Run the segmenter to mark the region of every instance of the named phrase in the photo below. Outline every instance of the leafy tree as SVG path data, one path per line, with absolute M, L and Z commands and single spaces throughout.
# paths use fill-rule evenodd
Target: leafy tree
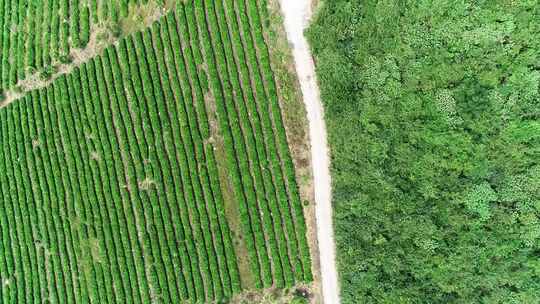
M 536 1 L 364 0 L 336 0 L 323 2 L 314 23 L 308 32 L 314 53 L 326 115 L 331 147 L 335 220 L 343 303 L 537 303 L 540 286 L 540 45 L 540 7 Z

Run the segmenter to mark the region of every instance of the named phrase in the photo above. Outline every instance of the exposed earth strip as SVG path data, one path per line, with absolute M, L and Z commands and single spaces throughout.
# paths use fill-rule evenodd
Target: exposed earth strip
M 331 192 L 331 183 L 329 167 L 329 151 L 327 145 L 327 137 L 324 119 L 324 112 L 317 83 L 313 59 L 306 39 L 303 33 L 308 24 L 312 13 L 311 0 L 280 0 L 281 7 L 284 17 L 284 22 L 288 39 L 292 46 L 296 69 L 300 81 L 304 102 L 307 112 L 309 123 L 312 163 L 316 209 L 317 235 L 320 254 L 321 275 L 323 299 L 325 304 L 339 304 L 339 290 L 335 259 L 335 248 L 332 219 Z

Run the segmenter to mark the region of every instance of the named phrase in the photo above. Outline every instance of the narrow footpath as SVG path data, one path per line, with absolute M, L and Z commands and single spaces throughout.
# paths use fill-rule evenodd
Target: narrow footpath
M 335 258 L 335 248 L 332 217 L 331 192 L 331 183 L 329 167 L 329 150 L 327 144 L 327 137 L 324 116 L 324 112 L 317 83 L 313 58 L 307 41 L 303 33 L 307 26 L 312 15 L 311 0 L 280 0 L 281 8 L 284 18 L 285 27 L 289 41 L 292 45 L 296 69 L 299 79 L 309 122 L 310 139 L 316 208 L 317 236 L 320 255 L 320 259 L 323 300 L 324 304 L 339 304 L 339 289 Z

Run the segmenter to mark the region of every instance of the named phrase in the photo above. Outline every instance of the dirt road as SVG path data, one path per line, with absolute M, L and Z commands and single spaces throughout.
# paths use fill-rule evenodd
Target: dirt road
M 331 193 L 331 182 L 329 168 L 329 159 L 326 130 L 324 119 L 324 112 L 316 79 L 314 64 L 308 43 L 303 33 L 308 24 L 312 13 L 311 8 L 311 0 L 280 0 L 281 7 L 284 17 L 285 27 L 289 41 L 292 45 L 296 69 L 300 82 L 309 122 L 311 148 L 316 208 L 317 234 L 320 256 L 322 283 L 323 300 L 325 304 L 340 304 L 339 297 L 338 279 L 335 260 L 335 249 L 332 218 Z

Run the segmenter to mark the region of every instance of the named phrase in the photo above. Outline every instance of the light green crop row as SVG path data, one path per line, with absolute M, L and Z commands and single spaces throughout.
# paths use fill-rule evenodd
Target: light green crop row
M 3 281 L 0 296 L 1 302 L 32 302 L 36 300 L 63 303 L 148 303 L 154 301 L 168 303 L 225 301 L 245 289 L 237 263 L 239 248 L 246 248 L 254 287 L 290 287 L 299 282 L 312 280 L 311 265 L 304 218 L 274 79 L 264 35 L 265 2 L 252 0 L 232 1 L 195 0 L 182 3 L 146 30 L 124 38 L 98 56 L 56 79 L 49 87 L 33 91 L 0 111 L 0 277 Z M 16 1 L 0 0 L 0 20 L 2 56 L 16 54 L 14 63 L 2 57 L 0 72 L 3 87 L 24 76 L 18 67 L 28 65 L 45 66 L 75 45 L 83 46 L 90 39 L 90 25 L 106 18 L 114 20 L 127 16 L 129 5 L 135 0 L 78 2 L 66 0 L 42 0 L 23 7 Z M 10 23 L 46 31 L 45 36 L 35 32 L 22 36 L 5 30 Z M 225 207 L 236 208 L 240 219 L 231 219 Z M 230 220 L 240 223 L 232 232 Z M 233 194 L 222 195 L 231 185 Z M 215 116 L 217 128 L 210 128 Z M 227 169 L 225 177 L 220 167 Z
M 116 1 L 112 0 L 99 1 L 57 0 L 38 0 L 34 1 L 0 0 L 0 45 L 2 58 L 0 62 L 0 93 L 9 89 L 13 89 L 17 82 L 24 79 L 30 74 L 37 72 L 42 72 L 45 77 L 53 71 L 52 62 L 68 62 L 70 53 L 74 48 L 84 48 L 89 42 L 92 28 L 108 22 L 117 23 L 123 18 L 128 17 L 129 7 L 143 4 L 149 1 L 129 0 Z M 160 5 L 164 5 L 163 1 L 156 1 Z

